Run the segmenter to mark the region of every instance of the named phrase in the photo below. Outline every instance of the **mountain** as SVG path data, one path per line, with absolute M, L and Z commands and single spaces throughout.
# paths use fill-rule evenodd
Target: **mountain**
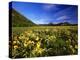
M 56 24 L 52 23 L 44 24 L 40 24 L 38 25 L 45 26 L 77 26 L 79 24 L 72 24 L 68 22 L 61 22 Z
M 35 24 L 27 18 L 25 17 L 17 11 L 13 9 L 12 9 L 10 10 L 9 10 L 11 17 L 12 23 L 12 27 L 25 27 L 37 25 Z
M 78 24 L 74 24 L 67 22 L 60 22 L 62 23 L 58 23 L 57 25 L 64 26 L 76 26 Z
M 68 22 L 60 22 L 62 23 L 58 23 L 57 25 L 61 25 L 65 26 L 68 25 L 72 25 Z

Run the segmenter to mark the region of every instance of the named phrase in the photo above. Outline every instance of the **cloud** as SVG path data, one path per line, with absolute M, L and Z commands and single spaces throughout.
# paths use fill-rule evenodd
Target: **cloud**
M 59 8 L 55 5 L 49 4 L 45 4 L 47 5 L 43 5 L 43 9 L 46 10 L 51 10 L 53 7 L 55 10 Z
M 60 17 L 55 20 L 65 20 L 71 18 L 67 16 L 60 16 Z
M 38 24 L 44 24 L 45 22 L 45 20 L 43 19 L 38 19 L 40 20 L 36 20 L 35 23 Z
M 60 15 L 68 14 L 69 12 L 67 11 L 69 11 L 73 8 L 71 7 L 64 9 L 52 15 L 55 17 L 59 16 Z

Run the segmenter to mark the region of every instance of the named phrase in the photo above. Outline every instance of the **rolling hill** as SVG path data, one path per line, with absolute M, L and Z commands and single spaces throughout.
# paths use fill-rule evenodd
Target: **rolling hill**
M 25 17 L 17 11 L 13 9 L 11 9 L 10 11 L 9 9 L 9 13 L 11 10 L 11 15 L 12 23 L 12 27 L 26 27 L 31 26 L 35 26 L 37 24 L 35 24 L 27 18 Z

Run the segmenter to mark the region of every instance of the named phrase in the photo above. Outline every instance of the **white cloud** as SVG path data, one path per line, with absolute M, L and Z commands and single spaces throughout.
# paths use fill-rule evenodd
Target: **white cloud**
M 44 19 L 38 19 L 40 20 L 36 20 L 35 23 L 38 24 L 44 24 L 45 23 Z
M 70 18 L 67 16 L 61 16 L 55 20 L 65 20 Z
M 48 4 L 46 5 L 44 5 L 43 8 L 45 10 L 51 10 L 53 7 L 55 10 L 58 9 L 56 5 L 54 5 L 50 4 L 52 5 Z
M 64 9 L 58 12 L 53 15 L 55 17 L 61 15 L 67 14 L 68 12 L 72 7 L 70 7 L 65 9 Z

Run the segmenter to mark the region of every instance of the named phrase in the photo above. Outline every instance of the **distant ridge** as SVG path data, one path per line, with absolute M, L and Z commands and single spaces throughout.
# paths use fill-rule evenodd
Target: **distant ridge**
M 52 23 L 44 24 L 40 24 L 38 25 L 45 26 L 77 26 L 79 24 L 72 24 L 68 22 L 61 22 L 56 24 Z
M 37 25 L 35 24 L 27 18 L 22 15 L 17 11 L 13 9 L 12 9 L 8 11 L 11 11 L 12 22 L 12 26 L 15 27 L 25 27 Z

